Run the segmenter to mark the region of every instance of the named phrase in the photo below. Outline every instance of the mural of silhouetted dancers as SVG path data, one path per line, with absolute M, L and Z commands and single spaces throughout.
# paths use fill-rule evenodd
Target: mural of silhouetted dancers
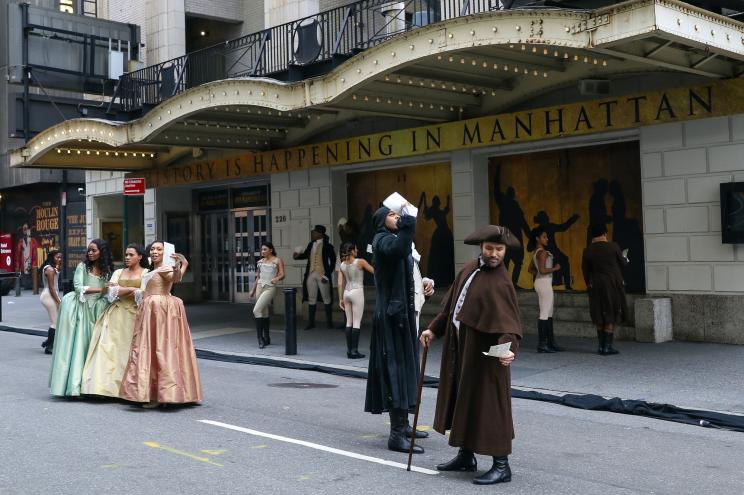
M 566 222 L 559 224 L 551 223 L 548 214 L 544 211 L 539 211 L 534 218 L 534 222 L 537 223 L 538 228 L 542 230 L 548 234 L 548 244 L 546 249 L 553 254 L 554 262 L 561 266 L 561 270 L 553 273 L 553 285 L 564 285 L 566 290 L 572 290 L 570 264 L 568 256 L 560 250 L 556 243 L 555 234 L 559 232 L 565 232 L 579 219 L 579 214 L 572 215 Z
M 447 217 L 450 210 L 450 195 L 447 196 L 445 208 L 441 208 L 441 200 L 437 194 L 431 199 L 431 206 L 427 206 L 426 192 L 422 192 L 418 206 L 420 210 L 423 206 L 423 216 L 425 220 L 434 220 L 436 228 L 432 235 L 426 276 L 435 280 L 437 284 L 443 287 L 447 287 L 454 281 L 454 240 L 452 232 L 447 222 Z
M 625 198 L 621 185 L 618 181 L 614 180 L 609 183 L 608 191 L 613 200 L 611 209 L 613 226 L 613 241 L 619 245 L 622 250 L 628 249 L 628 257 L 631 262 L 623 267 L 623 275 L 627 292 L 636 293 L 645 291 L 644 254 L 643 234 L 638 220 L 626 217 L 626 207 Z
M 593 192 L 589 202 L 589 221 L 587 229 L 586 246 L 588 246 L 592 243 L 591 226 L 601 224 L 605 226 L 613 221 L 612 217 L 608 215 L 605 202 L 605 198 L 608 194 L 609 186 L 607 179 L 601 178 L 592 183 Z
M 515 189 L 511 186 L 507 187 L 506 191 L 502 193 L 501 186 L 501 165 L 498 165 L 494 178 L 493 189 L 495 201 L 499 209 L 499 217 L 498 224 L 506 227 L 515 235 L 521 246 L 524 246 L 522 234 L 523 232 L 529 240 L 531 230 L 525 218 L 524 213 L 516 199 L 516 194 Z M 514 266 L 512 273 L 512 281 L 515 287 L 517 287 L 524 259 L 524 249 L 521 247 L 517 249 L 508 250 L 503 262 L 508 271 L 510 262 L 513 262 Z

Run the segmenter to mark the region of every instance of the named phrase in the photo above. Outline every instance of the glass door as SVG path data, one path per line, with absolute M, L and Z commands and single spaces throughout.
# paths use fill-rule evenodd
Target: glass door
M 229 217 L 227 212 L 202 214 L 200 218 L 201 234 L 201 268 L 202 292 L 204 299 L 212 301 L 230 301 L 230 284 L 231 264 L 228 231 L 228 221 Z
M 257 273 L 256 268 L 257 262 L 260 258 L 260 248 L 262 243 L 268 239 L 267 211 L 264 207 L 260 209 L 249 209 L 233 210 L 234 228 L 233 238 L 234 258 L 234 302 L 245 303 L 249 302 L 249 294 Z

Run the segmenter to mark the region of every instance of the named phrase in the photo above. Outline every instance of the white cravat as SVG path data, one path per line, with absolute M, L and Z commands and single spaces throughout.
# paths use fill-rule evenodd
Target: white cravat
M 471 283 L 476 275 L 481 269 L 485 264 L 479 256 L 479 266 L 469 277 L 465 283 L 458 297 L 455 307 L 453 315 L 452 322 L 458 331 L 460 327 L 460 323 L 457 318 L 464 304 L 467 292 Z

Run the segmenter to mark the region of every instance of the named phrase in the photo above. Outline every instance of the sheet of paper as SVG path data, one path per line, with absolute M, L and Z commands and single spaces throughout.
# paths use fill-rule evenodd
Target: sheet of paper
M 175 260 L 170 256 L 175 253 L 175 245 L 164 241 L 163 255 L 163 266 L 175 266 Z
M 510 350 L 511 342 L 507 342 L 507 343 L 491 346 L 488 352 L 483 352 L 484 355 L 499 358 L 505 357 Z

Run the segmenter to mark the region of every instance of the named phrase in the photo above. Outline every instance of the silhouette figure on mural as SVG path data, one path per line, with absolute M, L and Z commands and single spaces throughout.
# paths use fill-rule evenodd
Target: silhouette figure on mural
M 441 200 L 437 194 L 431 199 L 431 206 L 427 206 L 426 193 L 422 191 L 418 207 L 423 209 L 424 220 L 434 220 L 436 228 L 432 235 L 430 248 L 428 257 L 427 276 L 433 279 L 443 287 L 449 286 L 454 281 L 454 240 L 452 232 L 447 222 L 447 217 L 450 210 L 450 195 L 447 196 L 445 208 L 441 208 Z
M 645 292 L 644 258 L 643 235 L 638 220 L 627 217 L 625 197 L 620 182 L 613 179 L 609 184 L 608 191 L 613 200 L 611 209 L 613 226 L 613 241 L 619 245 L 621 249 L 628 249 L 628 257 L 631 262 L 623 267 L 623 275 L 627 292 Z
M 493 186 L 495 201 L 499 209 L 499 217 L 498 224 L 507 227 L 516 237 L 519 242 L 520 246 L 524 246 L 522 235 L 523 231 L 529 240 L 531 230 L 525 218 L 524 213 L 516 199 L 516 194 L 515 189 L 511 186 L 507 187 L 505 192 L 501 192 L 501 164 L 497 165 Z M 508 271 L 510 262 L 514 262 L 514 267 L 512 273 L 512 281 L 515 287 L 518 287 L 518 282 L 524 259 L 524 249 L 521 247 L 516 249 L 508 250 L 503 262 Z
M 553 254 L 554 262 L 561 266 L 561 270 L 553 273 L 553 285 L 564 285 L 566 290 L 572 290 L 570 264 L 568 256 L 560 250 L 556 243 L 555 237 L 555 233 L 560 232 L 564 232 L 570 228 L 579 218 L 578 214 L 572 215 L 566 222 L 559 224 L 551 223 L 548 214 L 544 211 L 540 211 L 534 216 L 534 221 L 540 229 L 547 233 L 548 237 L 548 244 L 546 249 Z
M 605 202 L 605 198 L 608 194 L 609 186 L 607 179 L 601 178 L 592 183 L 593 192 L 589 201 L 589 221 L 587 229 L 586 246 L 589 246 L 592 242 L 592 238 L 590 230 L 592 225 L 597 225 L 601 224 L 605 226 L 613 221 L 612 217 L 608 215 Z

